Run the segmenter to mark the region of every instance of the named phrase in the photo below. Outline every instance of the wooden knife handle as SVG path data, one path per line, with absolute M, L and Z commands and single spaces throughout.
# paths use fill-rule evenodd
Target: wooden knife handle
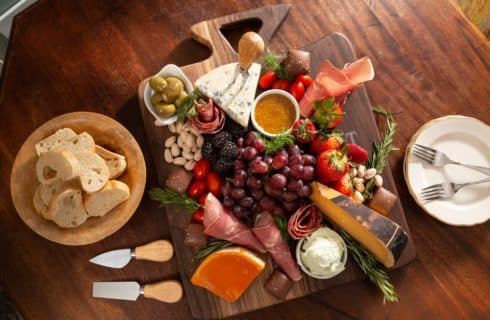
M 144 297 L 149 298 L 155 299 L 163 302 L 170 303 L 176 303 L 182 298 L 183 294 L 183 290 L 180 282 L 173 280 L 168 280 L 157 283 L 149 284 L 144 286 Z
M 173 255 L 173 246 L 169 241 L 165 240 L 159 240 L 152 242 L 135 248 L 135 258 L 139 260 L 146 260 L 159 262 L 163 262 L 167 261 L 171 259 Z

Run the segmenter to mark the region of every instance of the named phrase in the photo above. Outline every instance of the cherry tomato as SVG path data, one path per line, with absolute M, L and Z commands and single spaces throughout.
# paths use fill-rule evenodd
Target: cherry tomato
M 189 187 L 188 191 L 188 195 L 192 198 L 197 198 L 206 192 L 207 188 L 207 185 L 206 180 L 194 180 Z
M 277 79 L 277 76 L 275 72 L 273 71 L 267 71 L 260 77 L 259 82 L 259 87 L 262 89 L 269 89 L 272 85 Z
M 210 192 L 214 195 L 218 197 L 219 195 L 220 197 L 222 193 L 221 190 L 221 186 L 222 182 L 220 176 L 215 172 L 210 172 L 207 177 L 207 187 L 209 191 Z
M 211 165 L 210 161 L 205 159 L 200 159 L 202 160 L 197 161 L 193 170 L 194 178 L 197 179 L 197 180 L 206 178 L 206 177 L 210 171 Z
M 208 194 L 209 193 L 205 193 L 198 198 L 198 202 L 200 205 L 204 205 L 206 200 L 206 198 Z
M 203 221 L 204 209 L 201 208 L 201 209 L 196 210 L 193 214 L 193 220 L 197 222 L 202 223 Z
M 310 76 L 306 75 L 300 75 L 296 77 L 295 81 L 300 81 L 305 87 L 309 87 L 313 82 L 313 80 Z
M 288 80 L 284 79 L 279 79 L 274 82 L 272 86 L 273 89 L 279 89 L 287 91 L 289 88 L 290 84 Z
M 305 87 L 302 82 L 296 80 L 291 86 L 289 89 L 289 92 L 294 96 L 297 101 L 301 100 L 305 92 Z

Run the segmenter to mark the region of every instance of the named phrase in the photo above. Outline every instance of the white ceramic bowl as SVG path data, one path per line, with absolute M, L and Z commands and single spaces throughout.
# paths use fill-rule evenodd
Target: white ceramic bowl
M 170 77 L 175 77 L 180 79 L 183 81 L 185 90 L 189 95 L 193 90 L 193 85 L 181 69 L 177 66 L 173 64 L 169 64 L 165 66 L 156 74 L 153 76 Z M 177 115 L 169 117 L 164 117 L 160 116 L 154 111 L 153 106 L 151 102 L 151 97 L 155 91 L 149 86 L 149 82 L 145 85 L 144 94 L 144 100 L 146 107 L 151 114 L 155 117 L 157 125 L 168 125 L 174 123 L 177 119 Z
M 309 271 L 304 265 L 302 261 L 300 251 L 301 253 L 301 248 L 304 242 L 309 236 L 300 240 L 297 244 L 296 249 L 296 259 L 298 264 L 303 272 L 309 276 L 313 278 L 320 279 L 327 279 L 332 278 L 336 276 L 345 270 L 345 265 L 347 261 L 348 254 L 347 247 L 343 239 L 338 233 L 331 229 L 327 227 L 321 227 L 315 231 L 315 232 L 321 229 L 327 229 L 331 236 L 337 238 L 341 244 L 343 252 L 341 263 L 341 268 L 333 272 L 323 275 L 314 274 Z
M 290 132 L 291 129 L 295 122 L 299 119 L 300 115 L 299 106 L 295 98 L 289 93 L 283 90 L 277 89 L 273 89 L 262 92 L 259 96 L 258 95 L 254 101 L 251 112 L 251 120 L 254 128 L 262 134 L 268 137 L 274 137 L 280 135 L 278 134 L 270 133 L 266 131 L 256 122 L 254 117 L 255 109 L 259 101 L 263 98 L 269 95 L 276 94 L 281 95 L 287 98 L 291 102 L 295 109 L 295 120 L 291 126 L 286 132 Z

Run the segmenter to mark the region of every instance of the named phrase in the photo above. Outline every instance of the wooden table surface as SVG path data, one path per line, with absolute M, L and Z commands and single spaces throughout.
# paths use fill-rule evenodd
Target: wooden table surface
M 128 224 L 115 234 L 96 244 L 80 247 L 61 246 L 39 237 L 24 224 L 16 213 L 10 197 L 9 180 L 13 160 L 22 143 L 35 128 L 56 115 L 81 110 L 100 112 L 115 118 L 131 131 L 147 155 L 148 150 L 136 95 L 137 83 L 170 62 L 182 65 L 205 58 L 209 52 L 189 39 L 189 26 L 196 22 L 280 1 L 187 1 L 184 7 L 177 1 L 98 1 L 42 1 L 16 17 L 1 80 L 0 107 L 2 118 L 0 129 L 0 278 L 1 284 L 26 319 L 187 319 L 191 318 L 186 300 L 170 305 L 146 299 L 130 302 L 91 299 L 92 281 L 135 280 L 145 283 L 179 277 L 175 260 L 167 264 L 133 262 L 123 270 L 109 270 L 88 263 L 89 258 L 104 251 L 169 237 L 165 214 L 146 198 Z M 400 126 L 396 141 L 401 150 L 392 154 L 390 162 L 418 254 L 414 263 L 390 274 L 400 294 L 400 303 L 384 304 L 376 289 L 367 281 L 353 283 L 280 305 L 239 316 L 233 319 L 354 319 L 482 319 L 490 315 L 490 223 L 472 227 L 453 227 L 442 224 L 424 213 L 409 195 L 402 173 L 403 155 L 409 139 L 420 126 L 431 119 L 450 114 L 468 115 L 490 123 L 490 49 L 487 41 L 449 0 L 341 0 L 309 1 L 294 1 L 289 15 L 271 44 L 272 50 L 284 50 L 288 47 L 302 47 L 332 32 L 343 32 L 352 42 L 359 56 L 367 55 L 373 60 L 377 78 L 366 85 L 372 104 L 381 105 L 397 115 Z M 149 186 L 157 184 L 149 154 L 147 160 Z

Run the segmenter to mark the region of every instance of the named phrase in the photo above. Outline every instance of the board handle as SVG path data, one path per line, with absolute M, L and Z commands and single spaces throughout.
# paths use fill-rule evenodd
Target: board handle
M 277 5 L 272 5 L 240 12 L 206 21 L 200 22 L 191 26 L 191 34 L 194 39 L 200 43 L 208 47 L 211 51 L 211 56 L 202 63 L 207 63 L 208 67 L 215 68 L 221 65 L 237 61 L 238 57 L 236 52 L 220 30 L 224 26 L 236 24 L 249 20 L 256 19 L 261 21 L 262 25 L 258 33 L 263 38 L 266 47 L 275 33 L 282 23 L 290 11 L 290 4 L 279 4 Z
M 183 291 L 182 286 L 179 281 L 171 280 L 164 281 L 152 284 L 148 284 L 143 287 L 143 294 L 145 298 L 149 298 L 153 299 L 167 303 L 175 303 L 179 301 L 183 295 Z
M 135 258 L 139 260 L 146 260 L 158 262 L 163 262 L 167 261 L 171 259 L 173 255 L 173 246 L 169 241 L 165 240 L 159 240 L 152 242 L 135 248 Z

